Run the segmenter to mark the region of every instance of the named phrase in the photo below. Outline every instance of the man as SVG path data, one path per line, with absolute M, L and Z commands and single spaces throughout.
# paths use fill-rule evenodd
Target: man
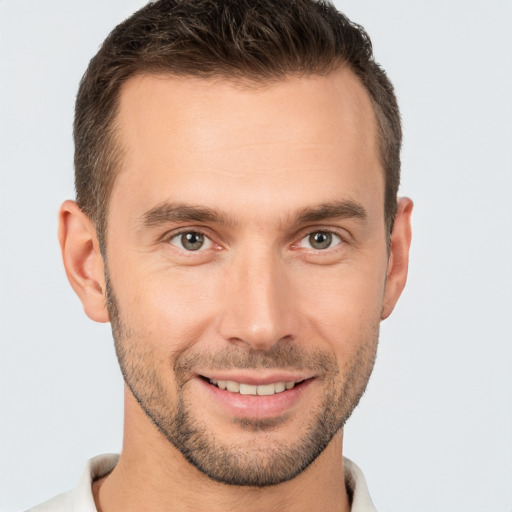
M 33 511 L 204 511 L 251 510 L 368 512 L 374 509 L 359 468 L 342 456 L 343 426 L 365 390 L 375 359 L 380 321 L 390 315 L 406 282 L 412 201 L 397 198 L 401 136 L 399 114 L 391 83 L 373 60 L 368 36 L 328 4 L 309 0 L 159 0 L 141 9 L 111 32 L 82 79 L 76 105 L 75 132 L 76 203 L 68 200 L 61 206 L 59 235 L 66 273 L 88 316 L 98 322 L 111 322 L 116 350 L 125 382 L 125 422 L 121 457 L 101 456 L 90 461 L 78 488 L 37 507 Z

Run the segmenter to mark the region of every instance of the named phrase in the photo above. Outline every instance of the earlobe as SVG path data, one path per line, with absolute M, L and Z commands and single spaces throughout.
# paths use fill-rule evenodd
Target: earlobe
M 100 251 L 95 227 L 92 222 L 82 211 L 74 201 L 65 201 L 62 205 L 59 212 L 59 240 L 66 274 L 71 285 L 83 304 L 84 310 L 91 319 L 98 322 L 109 322 L 109 317 L 106 302 L 106 297 L 103 259 Z
M 408 272 L 409 253 L 412 235 L 411 230 L 411 217 L 413 206 L 413 202 L 408 198 L 399 198 L 397 212 L 394 224 L 391 239 L 390 252 L 388 264 L 386 286 L 381 317 L 382 320 L 388 317 L 392 312 L 405 286 Z

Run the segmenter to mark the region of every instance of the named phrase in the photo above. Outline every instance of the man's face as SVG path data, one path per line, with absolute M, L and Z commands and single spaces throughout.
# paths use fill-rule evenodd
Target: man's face
M 113 190 L 108 217 L 107 254 L 112 321 L 118 355 L 127 385 L 148 417 L 191 463 L 215 480 L 242 485 L 272 485 L 295 477 L 321 453 L 345 422 L 363 392 L 373 367 L 386 284 L 387 254 L 384 216 L 384 177 L 378 158 L 375 120 L 369 98 L 357 79 L 345 69 L 323 77 L 294 77 L 266 86 L 187 78 L 139 76 L 131 79 L 122 90 L 117 132 L 125 157 Z

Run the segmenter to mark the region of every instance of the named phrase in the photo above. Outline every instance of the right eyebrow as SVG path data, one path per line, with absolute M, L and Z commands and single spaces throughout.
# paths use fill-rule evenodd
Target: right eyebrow
M 235 223 L 222 212 L 206 207 L 180 203 L 169 203 L 165 202 L 145 212 L 139 219 L 139 223 L 144 227 L 154 227 L 162 224 L 176 222 L 187 222 L 214 223 L 231 225 Z

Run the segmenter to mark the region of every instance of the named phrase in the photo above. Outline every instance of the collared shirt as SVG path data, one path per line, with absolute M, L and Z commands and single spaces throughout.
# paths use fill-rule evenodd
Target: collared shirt
M 97 512 L 92 492 L 92 482 L 105 476 L 112 471 L 118 462 L 119 456 L 112 454 L 105 454 L 93 458 L 88 461 L 78 485 L 71 491 L 61 494 L 38 506 L 31 508 L 26 512 Z M 344 457 L 345 483 L 348 491 L 352 498 L 351 512 L 377 512 L 371 500 L 363 473 L 353 462 Z

